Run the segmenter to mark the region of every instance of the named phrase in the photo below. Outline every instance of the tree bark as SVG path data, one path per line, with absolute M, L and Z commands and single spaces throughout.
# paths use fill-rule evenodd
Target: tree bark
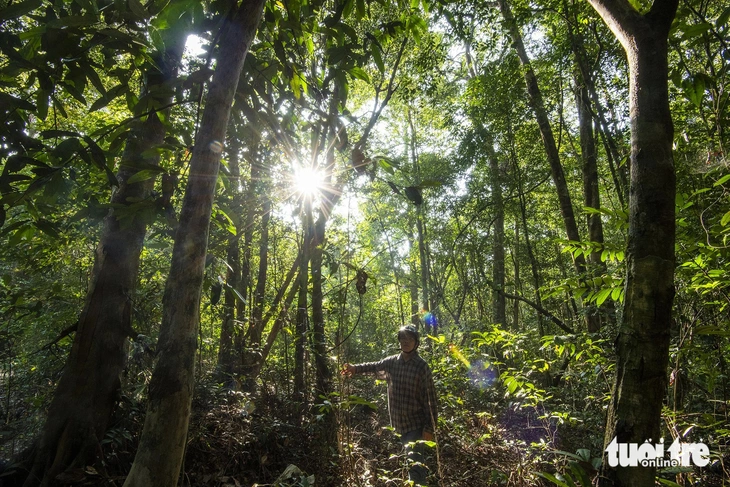
M 54 485 L 56 476 L 68 469 L 94 464 L 114 408 L 120 387 L 120 377 L 126 362 L 126 338 L 132 334 L 131 318 L 141 252 L 146 231 L 144 217 L 134 217 L 130 223 L 120 223 L 115 212 L 105 218 L 102 234 L 95 253 L 95 261 L 85 306 L 81 313 L 71 351 L 48 412 L 48 417 L 37 441 L 25 486 Z M 111 204 L 126 206 L 151 197 L 154 179 L 128 184 L 128 179 L 147 165 L 159 165 L 159 156 L 144 157 L 142 153 L 164 142 L 166 128 L 155 113 L 130 132 L 117 176 L 120 185 L 111 198 Z M 188 31 L 182 24 L 166 34 L 166 51 L 155 56 L 155 65 L 147 71 L 145 94 L 154 98 L 159 107 L 170 105 L 171 95 L 165 84 L 176 77 Z
M 255 364 L 249 372 L 249 382 L 254 382 L 257 378 L 280 331 L 287 316 L 290 306 L 298 292 L 300 283 L 298 276 L 292 283 L 291 287 L 286 295 L 281 309 L 273 325 L 261 352 L 260 360 Z M 276 302 L 265 318 L 264 323 L 268 322 L 271 316 L 278 308 L 278 302 Z M 290 280 L 287 280 L 281 289 L 283 293 L 289 285 Z M 293 270 L 298 271 L 298 262 L 296 262 Z
M 190 166 L 190 173 L 173 250 L 172 262 L 163 300 L 163 318 L 158 346 L 158 358 L 149 387 L 149 399 L 144 426 L 136 456 L 124 486 L 129 487 L 174 487 L 177 483 L 185 448 L 194 383 L 196 338 L 199 321 L 201 290 L 204 272 L 210 220 L 222 148 L 234 95 L 246 55 L 255 35 L 263 10 L 264 0 L 246 0 L 235 9 L 220 43 L 221 49 L 208 94 L 201 124 Z
M 591 105 L 590 90 L 593 86 L 592 76 L 587 61 L 587 56 L 580 32 L 574 32 L 573 25 L 568 21 L 568 32 L 575 61 L 575 71 L 574 75 L 576 104 L 578 113 L 579 129 L 579 136 L 581 151 L 583 183 L 584 206 L 597 210 L 601 208 L 598 173 L 598 161 L 594 127 L 593 111 Z M 588 240 L 593 244 L 603 245 L 604 241 L 601 213 L 587 213 Z M 601 258 L 601 248 L 593 251 L 589 256 L 590 267 L 587 271 L 589 277 L 600 276 L 607 272 L 607 265 Z M 586 310 L 593 318 L 588 322 L 593 326 L 587 331 L 592 332 L 600 331 L 601 318 L 595 305 L 589 305 Z M 609 300 L 604 304 L 609 310 L 609 315 L 612 322 L 615 313 L 613 301 Z
M 628 59 L 630 77 L 631 159 L 628 243 L 624 314 L 617 339 L 617 366 L 615 383 L 607 418 L 604 447 L 616 436 L 618 442 L 644 443 L 648 439 L 656 442 L 660 434 L 661 408 L 666 391 L 672 305 L 674 296 L 675 194 L 676 185 L 672 150 L 673 130 L 668 94 L 668 34 L 678 6 L 678 0 L 656 0 L 648 13 L 642 16 L 625 0 L 589 0 L 623 46 Z M 654 467 L 611 467 L 604 457 L 602 484 L 613 486 L 653 486 L 656 472 Z
M 510 8 L 506 0 L 498 0 L 499 6 L 503 16 L 515 50 L 522 65 L 530 104 L 535 114 L 545 149 L 558 198 L 560 210 L 565 227 L 567 236 L 570 241 L 580 241 L 580 237 L 573 208 L 570 194 L 562 166 L 558 150 L 536 76 L 533 70 L 520 33 Z M 582 278 L 586 268 L 586 262 L 581 254 L 573 259 L 578 276 Z M 597 316 L 586 315 L 586 324 L 589 331 L 597 331 L 600 327 L 600 321 Z
M 262 214 L 260 226 L 259 261 L 259 265 L 256 284 L 254 291 L 253 304 L 251 315 L 251 333 L 249 343 L 252 348 L 260 347 L 264 324 L 262 320 L 263 314 L 263 306 L 267 281 L 268 271 L 269 224 L 271 215 L 271 199 L 266 189 L 268 183 L 262 184 L 261 198 L 263 199 L 262 208 Z M 264 168 L 263 175 L 264 180 L 268 180 L 269 176 L 268 168 Z
M 492 273 L 494 286 L 493 293 L 493 322 L 502 326 L 507 327 L 506 310 L 506 301 L 503 293 L 505 284 L 505 258 L 504 235 L 504 206 L 502 190 L 502 179 L 500 173 L 499 162 L 490 136 L 487 137 L 486 151 L 489 162 L 489 173 L 491 182 L 492 198 L 494 217 L 493 258 L 493 266 Z M 518 325 L 515 320 L 515 330 Z
M 309 278 L 310 244 L 312 232 L 312 215 L 311 200 L 305 199 L 302 217 L 303 227 L 303 236 L 300 257 L 299 284 L 296 321 L 294 379 L 294 390 L 293 397 L 295 401 L 303 404 L 306 396 L 305 363 L 306 348 L 309 319 L 308 310 L 308 284 Z
M 251 260 L 253 236 L 257 206 L 257 186 L 260 178 L 261 164 L 256 158 L 255 150 L 250 163 L 250 177 L 244 200 L 246 209 L 245 217 L 243 225 L 243 255 L 241 267 L 241 275 L 238 289 L 240 294 L 247 300 L 251 281 Z M 238 301 L 236 313 L 239 321 L 248 323 L 247 328 L 235 335 L 234 344 L 234 354 L 237 367 L 234 373 L 240 373 L 245 366 L 244 350 L 246 337 L 250 337 L 253 323 L 246 320 L 247 312 L 250 318 L 251 307 L 246 307 L 247 301 Z
M 234 372 L 234 351 L 233 344 L 236 327 L 234 326 L 236 318 L 237 302 L 235 292 L 238 288 L 241 272 L 240 249 L 240 237 L 242 226 L 239 219 L 236 225 L 236 235 L 228 235 L 226 287 L 224 297 L 224 316 L 220 334 L 218 362 L 218 368 L 224 380 L 229 381 Z M 232 213 L 240 214 L 243 208 L 241 191 L 237 188 L 240 183 L 239 140 L 234 131 L 229 138 L 231 147 L 229 154 L 229 164 L 232 182 L 231 187 L 235 187 L 232 205 Z

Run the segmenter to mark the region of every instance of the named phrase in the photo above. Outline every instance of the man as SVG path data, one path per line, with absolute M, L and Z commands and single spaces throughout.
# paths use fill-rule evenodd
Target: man
M 398 337 L 401 352 L 378 361 L 354 365 L 346 363 L 342 373 L 348 376 L 361 373 L 374 373 L 378 378 L 387 380 L 388 388 L 388 405 L 391 424 L 400 436 L 412 465 L 409 469 L 409 479 L 417 485 L 425 485 L 427 469 L 422 465 L 421 447 L 412 448 L 413 443 L 420 440 L 433 441 L 437 418 L 437 404 L 434 384 L 431 371 L 427 364 L 418 354 L 419 335 L 413 324 L 399 328 Z

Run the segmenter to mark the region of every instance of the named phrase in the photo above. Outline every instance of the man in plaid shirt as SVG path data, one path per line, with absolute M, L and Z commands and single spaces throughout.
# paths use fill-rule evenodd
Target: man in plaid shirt
M 342 372 L 348 376 L 359 373 L 373 373 L 380 379 L 385 379 L 388 384 L 388 405 L 391 424 L 401 437 L 401 441 L 406 447 L 409 459 L 416 464 L 409 469 L 409 478 L 417 485 L 425 485 L 426 471 L 422 464 L 421 448 L 411 448 L 411 443 L 420 440 L 433 441 L 437 418 L 437 403 L 434 384 L 429 366 L 418 354 L 419 336 L 416 329 L 412 324 L 400 328 L 398 335 L 401 352 L 378 361 L 354 365 L 346 363 Z

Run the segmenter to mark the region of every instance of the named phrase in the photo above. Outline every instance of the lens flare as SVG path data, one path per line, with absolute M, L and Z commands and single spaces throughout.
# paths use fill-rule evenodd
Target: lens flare
M 469 368 L 468 376 L 472 384 L 481 389 L 485 389 L 493 386 L 498 379 L 498 372 L 496 368 L 488 362 L 476 361 L 470 369 Z
M 475 386 L 481 389 L 485 389 L 491 387 L 498 380 L 499 374 L 496 368 L 490 362 L 478 360 L 472 363 L 466 358 L 456 345 L 450 344 L 448 349 L 452 356 L 466 366 L 468 370 L 467 375 L 471 383 Z
M 455 344 L 450 344 L 448 348 L 453 357 L 455 358 L 464 364 L 467 368 L 471 368 L 471 365 L 469 361 L 458 348 Z

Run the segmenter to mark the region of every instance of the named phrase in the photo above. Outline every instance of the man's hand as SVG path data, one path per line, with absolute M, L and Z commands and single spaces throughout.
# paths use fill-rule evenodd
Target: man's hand
M 352 364 L 346 363 L 341 371 L 341 374 L 347 377 L 351 377 L 355 372 L 355 368 Z
M 434 441 L 434 437 L 433 433 L 426 431 L 424 431 L 422 435 L 423 438 L 422 439 L 426 441 Z

